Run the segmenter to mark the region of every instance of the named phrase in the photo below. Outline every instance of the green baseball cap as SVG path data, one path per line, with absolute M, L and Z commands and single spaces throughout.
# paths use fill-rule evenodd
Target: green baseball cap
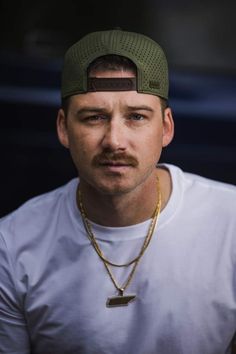
M 135 90 L 140 93 L 152 94 L 168 100 L 168 90 L 169 86 L 168 71 L 168 66 L 165 54 L 160 46 L 152 39 L 142 34 L 118 30 L 110 30 L 108 31 L 99 31 L 88 34 L 81 39 L 69 48 L 65 55 L 62 76 L 62 80 L 61 97 L 65 98 L 76 94 L 85 93 L 89 91 L 110 91 Z M 89 65 L 96 59 L 102 56 L 111 54 L 123 56 L 131 60 L 135 65 L 137 69 L 137 77 L 136 81 L 128 80 L 122 85 L 122 80 L 112 80 L 111 84 L 108 80 L 102 80 L 102 84 L 97 82 L 90 84 L 87 71 Z

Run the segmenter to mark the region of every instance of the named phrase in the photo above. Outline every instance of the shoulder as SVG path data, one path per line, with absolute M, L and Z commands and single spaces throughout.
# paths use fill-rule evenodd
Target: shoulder
M 175 166 L 166 164 L 165 167 L 169 169 L 172 181 L 172 193 L 178 201 L 178 205 L 181 205 L 192 211 L 205 212 L 214 214 L 216 218 L 222 217 L 235 219 L 236 199 L 236 186 L 204 177 L 194 174 L 182 171 L 181 169 Z
M 195 174 L 183 171 L 183 170 L 176 166 L 169 164 L 165 164 L 167 165 L 164 165 L 169 171 L 171 175 L 172 179 L 173 182 L 177 182 L 182 183 L 184 188 L 188 190 L 192 188 L 198 190 L 204 190 L 205 192 L 209 192 L 223 194 L 230 194 L 236 196 L 236 186 L 232 184 L 230 184 L 215 180 Z
M 71 200 L 77 185 L 77 179 L 74 179 L 65 185 L 47 193 L 38 196 L 31 199 L 25 203 L 17 209 L 11 213 L 0 219 L 0 232 L 3 237 L 9 234 L 13 235 L 17 233 L 18 234 L 20 233 L 22 238 L 25 234 L 33 233 L 37 230 L 35 229 L 44 228 L 46 224 L 52 223 L 53 219 L 57 218 L 62 208 L 66 206 Z
M 218 181 L 197 175 L 189 173 L 184 173 L 184 177 L 186 186 L 186 190 L 192 190 L 193 193 L 199 193 L 203 197 L 207 198 L 208 201 L 212 200 L 219 203 L 224 202 L 228 204 L 234 204 L 236 207 L 236 186 L 234 185 Z

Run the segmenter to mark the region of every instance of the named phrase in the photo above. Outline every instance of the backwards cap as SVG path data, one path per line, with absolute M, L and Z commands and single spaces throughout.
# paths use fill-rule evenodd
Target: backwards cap
M 75 94 L 84 93 L 91 91 L 102 91 L 129 90 L 134 89 L 140 93 L 145 93 L 159 96 L 168 100 L 168 88 L 169 84 L 168 75 L 168 67 L 165 55 L 162 49 L 155 41 L 144 35 L 132 32 L 128 32 L 120 30 L 112 30 L 108 31 L 101 31 L 88 34 L 68 49 L 65 56 L 62 77 L 62 87 L 61 94 L 63 99 Z M 129 59 L 136 65 L 137 71 L 137 83 L 135 79 L 135 88 L 132 87 L 133 82 L 127 82 L 125 87 L 119 89 L 119 85 L 122 86 L 118 81 L 114 88 L 108 83 L 109 79 L 100 85 L 89 83 L 87 71 L 89 65 L 96 59 L 102 56 L 111 54 L 123 56 Z M 104 90 L 102 87 L 105 85 Z

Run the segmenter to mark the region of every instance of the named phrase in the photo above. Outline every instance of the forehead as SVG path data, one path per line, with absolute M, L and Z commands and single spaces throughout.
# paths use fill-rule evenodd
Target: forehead
M 150 108 L 150 110 L 158 112 L 161 110 L 161 105 L 159 97 L 153 95 L 137 93 L 136 91 L 127 91 L 122 92 L 90 92 L 88 93 L 75 95 L 70 98 L 70 108 L 76 110 L 82 108 L 86 109 L 91 107 L 105 110 L 110 111 L 117 109 L 122 110 L 131 109 L 129 108 L 134 107 L 137 109 L 145 106 Z

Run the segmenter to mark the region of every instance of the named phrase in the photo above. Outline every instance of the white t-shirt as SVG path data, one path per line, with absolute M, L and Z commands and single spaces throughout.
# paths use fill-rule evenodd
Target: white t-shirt
M 110 308 L 106 306 L 107 298 L 116 295 L 116 290 L 102 262 L 92 247 L 84 229 L 76 203 L 76 191 L 78 180 L 74 179 L 65 186 L 29 201 L 17 210 L 1 220 L 0 225 L 0 353 L 9 354 L 180 354 L 221 354 L 230 353 L 230 344 L 236 331 L 236 280 L 235 276 L 236 248 L 236 188 L 232 186 L 185 173 L 175 166 L 166 165 L 171 174 L 173 189 L 169 202 L 161 214 L 151 242 L 140 262 L 126 293 L 136 295 L 136 299 L 127 306 Z M 149 226 L 150 220 L 140 224 L 118 228 L 101 226 L 91 223 L 100 246 L 107 258 L 118 263 L 125 263 L 138 254 Z M 130 268 L 112 268 L 112 272 L 120 286 L 127 278 Z

